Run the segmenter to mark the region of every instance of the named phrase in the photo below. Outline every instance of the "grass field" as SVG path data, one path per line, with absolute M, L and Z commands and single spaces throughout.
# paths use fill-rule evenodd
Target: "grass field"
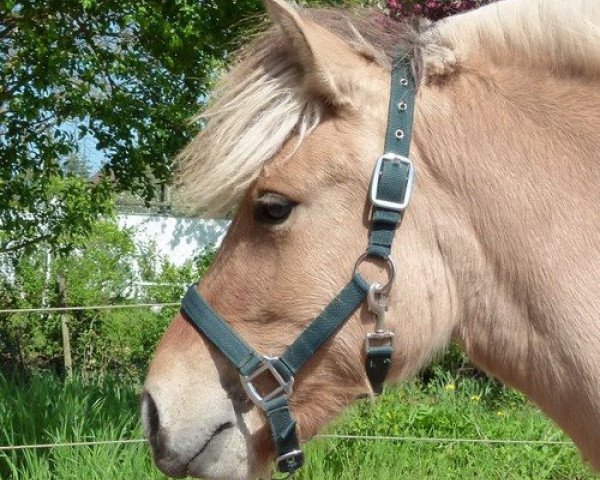
M 316 439 L 306 447 L 307 464 L 297 478 L 302 480 L 317 479 L 329 480 L 438 479 L 596 479 L 581 461 L 575 448 L 570 445 L 461 444 L 407 441 L 402 442 L 326 439 Z M 361 402 L 328 430 L 332 433 L 415 437 L 487 438 L 558 441 L 566 439 L 541 413 L 531 406 L 519 395 L 487 381 L 454 383 L 440 379 L 425 385 L 416 382 L 388 392 L 375 403 Z M 23 379 L 0 377 L 0 445 L 137 438 L 141 436 L 137 412 L 139 387 L 110 381 L 91 385 L 77 381 L 66 383 L 46 373 Z M 166 478 L 153 467 L 146 444 L 0 452 L 0 478 L 15 480 L 145 480 Z

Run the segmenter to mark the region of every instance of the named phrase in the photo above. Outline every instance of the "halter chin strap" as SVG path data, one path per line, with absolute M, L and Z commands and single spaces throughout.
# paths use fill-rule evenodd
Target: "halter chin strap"
M 269 423 L 277 454 L 276 463 L 279 472 L 292 473 L 303 465 L 303 454 L 300 449 L 295 420 L 290 413 L 289 400 L 292 393 L 295 374 L 332 335 L 343 325 L 366 299 L 369 309 L 377 318 L 375 331 L 366 336 L 366 371 L 374 392 L 380 393 L 390 365 L 393 351 L 393 333 L 385 329 L 384 319 L 389 291 L 392 285 L 395 270 L 390 254 L 395 231 L 409 202 L 414 180 L 414 169 L 408 157 L 412 130 L 415 93 L 415 85 L 410 59 L 401 51 L 393 62 L 388 124 L 384 154 L 376 163 L 370 190 L 370 200 L 373 206 L 371 231 L 367 250 L 358 260 L 351 280 L 285 351 L 281 357 L 261 356 L 236 333 L 211 307 L 199 293 L 195 284 L 189 288 L 182 302 L 181 312 L 239 371 L 242 384 L 251 401 L 264 411 Z M 369 257 L 378 257 L 387 261 L 391 270 L 389 283 L 384 286 L 368 284 L 357 271 L 360 264 Z M 259 378 L 265 380 L 269 375 L 274 386 L 268 393 L 261 393 L 255 383 Z

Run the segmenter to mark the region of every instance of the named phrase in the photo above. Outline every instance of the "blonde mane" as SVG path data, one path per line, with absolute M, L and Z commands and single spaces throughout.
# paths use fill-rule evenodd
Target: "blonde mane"
M 177 202 L 183 210 L 205 216 L 224 216 L 231 212 L 249 186 L 259 174 L 262 166 L 280 150 L 286 140 L 295 133 L 299 141 L 319 124 L 322 114 L 321 104 L 298 89 L 300 69 L 285 51 L 283 39 L 274 28 L 242 51 L 236 66 L 225 77 L 215 92 L 207 108 L 199 117 L 206 122 L 205 127 L 179 155 L 177 180 L 178 192 Z
M 179 154 L 177 180 L 179 205 L 189 212 L 206 216 L 223 216 L 232 211 L 265 165 L 281 148 L 286 140 L 295 136 L 298 143 L 319 124 L 327 107 L 322 101 L 301 89 L 302 69 L 291 54 L 279 29 L 274 26 L 248 45 L 212 97 L 207 108 L 200 116 L 205 122 L 204 130 Z M 450 18 L 427 28 L 417 28 L 391 21 L 373 11 L 354 12 L 339 10 L 306 10 L 304 15 L 326 27 L 358 48 L 370 48 L 377 52 L 378 62 L 387 67 L 396 43 L 405 42 L 413 47 L 415 68 L 421 75 L 421 81 L 427 81 L 436 76 L 452 74 L 460 64 L 468 64 L 471 57 L 501 64 L 516 64 L 549 70 L 557 74 L 600 78 L 600 0 L 504 0 L 471 12 Z

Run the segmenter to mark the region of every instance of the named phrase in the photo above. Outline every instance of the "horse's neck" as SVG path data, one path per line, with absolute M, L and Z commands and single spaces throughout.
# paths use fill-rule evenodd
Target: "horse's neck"
M 574 84 L 566 86 L 548 76 L 524 82 L 499 72 L 492 90 L 485 84 L 459 78 L 444 106 L 453 112 L 435 126 L 440 132 L 453 132 L 450 138 L 442 136 L 438 146 L 424 146 L 423 159 L 432 184 L 446 201 L 434 215 L 443 258 L 451 272 L 461 313 L 455 331 L 471 358 L 488 372 L 525 392 L 567 430 L 598 467 L 600 458 L 594 459 L 591 440 L 600 444 L 600 287 L 598 276 L 600 269 L 600 163 L 596 157 L 600 146 L 600 97 L 598 85 Z M 428 129 L 423 111 L 424 132 Z

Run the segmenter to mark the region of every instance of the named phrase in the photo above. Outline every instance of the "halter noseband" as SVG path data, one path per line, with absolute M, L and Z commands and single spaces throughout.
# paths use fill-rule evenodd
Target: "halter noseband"
M 393 351 L 393 332 L 386 330 L 384 319 L 389 293 L 395 277 L 395 266 L 390 256 L 393 239 L 410 199 L 414 180 L 414 168 L 408 157 L 412 131 L 415 97 L 415 84 L 411 61 L 405 53 L 399 51 L 392 68 L 388 121 L 384 154 L 376 162 L 369 195 L 372 206 L 371 227 L 367 250 L 358 259 L 351 280 L 284 352 L 281 357 L 261 356 L 249 345 L 216 313 L 199 293 L 195 285 L 191 285 L 182 301 L 181 312 L 239 371 L 242 384 L 250 400 L 266 413 L 277 453 L 276 464 L 279 472 L 292 473 L 301 467 L 304 461 L 296 430 L 296 423 L 291 414 L 289 404 L 295 374 L 312 356 L 348 319 L 366 299 L 369 311 L 376 317 L 375 331 L 366 335 L 366 372 L 374 392 L 380 393 L 390 365 Z M 358 271 L 359 264 L 372 257 L 378 257 L 388 262 L 390 279 L 386 285 L 368 284 Z M 277 386 L 267 394 L 260 394 L 253 381 L 269 373 Z

